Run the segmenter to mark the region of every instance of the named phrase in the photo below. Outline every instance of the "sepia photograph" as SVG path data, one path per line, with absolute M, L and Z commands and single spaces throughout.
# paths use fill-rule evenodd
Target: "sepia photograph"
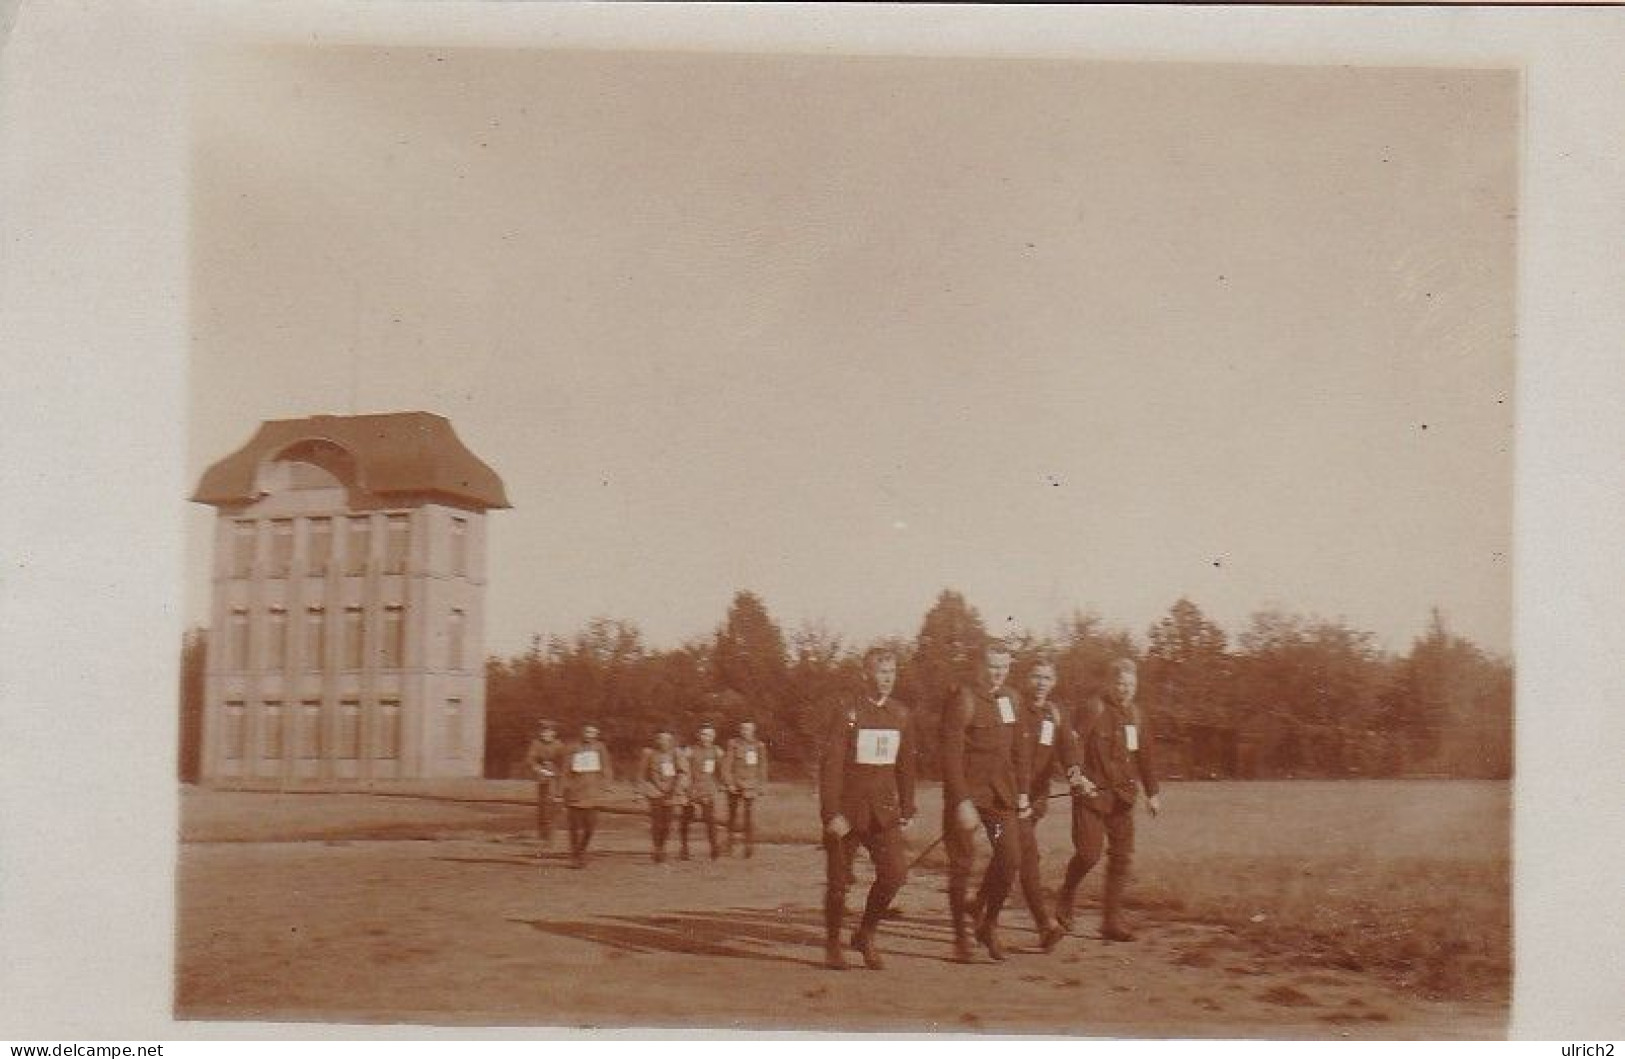
M 189 631 L 184 642 L 176 1015 L 187 1018 L 1211 1036 L 1504 1036 L 1510 983 L 1511 503 L 1519 75 L 1508 70 L 315 46 L 231 50 L 202 57 L 192 103 Z
M 1621 518 L 1607 339 L 1625 320 L 1597 294 L 1620 270 L 1559 279 L 1559 208 L 1592 204 L 1552 167 L 1616 174 L 1625 110 L 1550 74 L 1575 33 L 1518 51 L 1515 19 L 1372 11 L 1237 13 L 799 5 L 394 5 L 369 11 L 337 5 L 128 15 L 120 33 L 56 33 L 63 15 L 24 9 L 6 77 L 0 147 L 82 139 L 53 197 L 16 178 L 3 315 L 20 336 L 3 427 L 8 491 L 58 480 L 5 526 L 6 764 L 0 771 L 0 991 L 17 999 L 12 1023 L 85 1038 L 301 1039 L 812 1035 L 1188 1041 L 1499 1040 L 1606 1028 L 1621 914 L 1609 906 L 1616 721 L 1611 573 L 1579 573 Z M 91 78 L 86 103 L 40 103 L 122 49 L 149 79 Z M 15 215 L 91 233 L 70 270 Z

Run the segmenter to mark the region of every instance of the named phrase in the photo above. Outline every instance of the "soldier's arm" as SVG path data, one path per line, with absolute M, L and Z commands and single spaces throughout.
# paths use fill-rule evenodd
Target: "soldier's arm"
M 758 788 L 765 791 L 768 778 L 768 752 L 767 745 L 764 741 L 758 743 Z
M 1016 774 L 1016 788 L 1020 795 L 1030 799 L 1030 792 L 1033 787 L 1033 753 L 1036 740 L 1030 740 L 1024 737 L 1019 726 L 1014 743 L 1014 762 Z M 1024 708 L 1018 696 L 1012 694 L 1013 703 L 1020 717 Z
M 736 785 L 734 776 L 737 742 L 731 739 L 724 750 L 719 767 L 719 779 L 725 789 L 732 790 Z
M 965 753 L 966 731 L 974 709 L 974 702 L 970 690 L 961 688 L 956 692 L 943 712 L 941 743 L 943 777 L 946 805 L 949 809 L 968 798 L 969 785 L 966 777 L 964 759 Z
M 1073 724 L 1072 711 L 1062 706 L 1056 708 L 1057 726 L 1055 755 L 1058 771 L 1069 776 L 1075 767 L 1081 767 L 1081 756 Z
M 1155 797 L 1159 791 L 1154 745 L 1154 729 L 1148 722 L 1146 711 L 1142 708 L 1139 720 L 1138 744 L 1139 748 L 1135 756 L 1142 787 L 1148 796 Z
M 917 810 L 915 798 L 916 778 L 916 741 L 914 735 L 914 720 L 911 712 L 904 720 L 895 772 L 901 816 L 907 821 L 915 817 Z
M 639 793 L 646 798 L 653 799 L 658 797 L 659 791 L 653 776 L 652 752 L 646 748 L 640 754 L 636 783 Z
M 1042 803 L 1048 798 L 1051 779 L 1061 766 L 1059 725 L 1053 735 L 1050 750 L 1041 768 L 1037 765 L 1038 757 L 1044 756 L 1035 736 L 1031 749 L 1034 763 L 1031 782 L 1028 788 L 1033 802 L 1042 812 Z
M 1094 699 L 1087 699 L 1072 709 L 1067 719 L 1067 725 L 1072 743 L 1077 775 L 1081 777 L 1085 793 L 1093 794 L 1101 780 L 1097 769 L 1091 760 L 1091 737 Z
M 820 764 L 820 808 L 821 820 L 826 823 L 841 812 L 848 734 L 848 714 L 844 706 L 837 703 L 834 708 L 822 750 L 822 758 Z M 765 758 L 758 747 L 758 764 L 765 767 Z

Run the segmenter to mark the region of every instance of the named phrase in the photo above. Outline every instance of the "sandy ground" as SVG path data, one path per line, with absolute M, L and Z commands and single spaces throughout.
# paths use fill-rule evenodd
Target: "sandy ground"
M 602 817 L 596 855 L 586 870 L 572 870 L 557 856 L 539 857 L 520 807 L 464 806 L 465 829 L 447 832 L 455 814 L 440 822 L 437 838 L 394 837 L 392 805 L 379 804 L 381 834 L 366 839 L 296 836 L 280 841 L 210 841 L 207 819 L 181 845 L 176 1013 L 182 1018 L 583 1027 L 600 1026 L 1029 1033 L 1138 1037 L 1501 1038 L 1506 1010 L 1498 1005 L 1433 1002 L 1402 994 L 1382 979 L 1357 972 L 1305 969 L 1250 951 L 1224 926 L 1139 917 L 1140 941 L 1110 945 L 1096 938 L 1093 910 L 1080 914 L 1078 934 L 1043 955 L 1020 900 L 1005 916 L 1008 962 L 951 963 L 941 871 L 918 869 L 881 934 L 886 971 L 822 969 L 821 853 L 809 845 L 760 845 L 754 858 L 651 863 L 643 821 L 630 817 Z

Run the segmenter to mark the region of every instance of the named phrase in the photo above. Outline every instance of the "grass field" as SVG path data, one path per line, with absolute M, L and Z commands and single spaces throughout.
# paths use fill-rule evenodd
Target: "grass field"
M 1511 967 L 1510 788 L 1506 783 L 1458 781 L 1284 781 L 1169 784 L 1159 819 L 1140 813 L 1131 904 L 1147 916 L 1224 924 L 1256 950 L 1287 963 L 1376 973 L 1419 995 L 1505 1004 L 1509 994 Z M 195 842 L 431 838 L 522 833 L 529 829 L 531 787 L 523 782 L 457 781 L 404 785 L 339 795 L 195 792 L 183 802 L 183 839 Z M 805 785 L 775 785 L 758 812 L 759 838 L 768 843 L 811 844 L 817 840 L 817 794 Z M 1039 825 L 1047 882 L 1057 881 L 1070 850 L 1066 814 L 1061 810 Z M 926 787 L 911 844 L 920 849 L 938 834 L 939 792 Z M 1199 968 L 1205 955 L 1190 950 L 1181 959 Z M 638 804 L 627 793 L 619 808 L 631 814 Z M 1092 878 L 1083 895 L 1092 899 L 1100 882 Z M 941 862 L 940 849 L 926 863 Z
M 1512 960 L 1511 923 L 1510 786 L 1506 783 L 1465 781 L 1261 781 L 1169 784 L 1163 793 L 1164 813 L 1154 820 L 1142 811 L 1137 822 L 1137 856 L 1132 905 L 1230 926 L 1256 945 L 1319 965 L 1380 972 L 1425 995 L 1503 1001 L 1509 996 Z M 817 806 L 812 791 L 802 788 L 777 791 L 762 816 L 766 831 L 781 841 L 814 841 Z M 1039 826 L 1047 884 L 1057 883 L 1071 846 L 1064 798 Z M 940 830 L 939 791 L 924 791 L 916 838 L 921 846 Z M 1099 870 L 1085 883 L 1085 896 L 1098 895 Z M 946 863 L 940 848 L 925 863 Z

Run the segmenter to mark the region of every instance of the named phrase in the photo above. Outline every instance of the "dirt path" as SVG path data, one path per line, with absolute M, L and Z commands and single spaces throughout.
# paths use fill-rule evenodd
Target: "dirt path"
M 1094 938 L 1092 915 L 1080 915 L 1080 933 L 1049 955 L 1039 952 L 1024 908 L 1006 914 L 1007 963 L 951 964 L 940 872 L 919 871 L 899 899 L 904 914 L 882 930 L 885 972 L 822 970 L 821 857 L 812 847 L 763 846 L 755 858 L 652 864 L 636 821 L 619 818 L 600 831 L 600 852 L 586 870 L 570 870 L 560 859 L 537 859 L 533 841 L 504 835 L 415 841 L 188 842 L 181 853 L 177 1017 L 456 1024 L 1040 1032 L 1099 1036 L 1502 1037 L 1505 1013 L 1495 1006 L 1434 1003 L 1398 994 L 1380 980 L 1362 974 L 1273 966 L 1242 948 L 1224 928 L 1195 923 L 1145 922 L 1138 943 L 1110 946 Z

